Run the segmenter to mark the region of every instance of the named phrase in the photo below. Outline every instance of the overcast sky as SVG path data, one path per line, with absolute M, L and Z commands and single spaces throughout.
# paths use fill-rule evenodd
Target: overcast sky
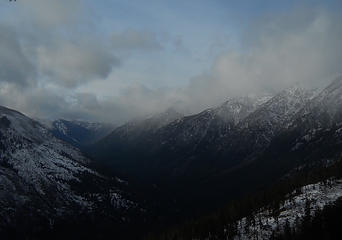
M 37 118 L 62 118 L 121 123 L 130 119 L 147 115 L 173 107 L 187 113 L 194 113 L 222 102 L 229 96 L 278 91 L 295 84 L 313 88 L 326 85 L 342 73 L 342 1 L 299 1 L 251 0 L 247 1 L 205 0 L 182 1 L 178 0 L 100 0 L 19 0 L 15 1 L 0 0 L 0 105 L 11 107 Z

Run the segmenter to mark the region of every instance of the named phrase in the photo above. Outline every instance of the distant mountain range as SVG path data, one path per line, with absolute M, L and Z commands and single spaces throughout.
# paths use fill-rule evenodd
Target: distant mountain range
M 123 175 L 140 178 L 144 181 L 159 182 L 166 182 L 180 188 L 175 191 L 187 199 L 189 195 L 203 199 L 226 200 L 268 185 L 280 179 L 296 168 L 305 167 L 312 167 L 333 162 L 340 158 L 342 151 L 341 139 L 342 135 L 341 127 L 342 105 L 342 78 L 341 76 L 320 92 L 294 87 L 285 90 L 273 96 L 230 98 L 219 107 L 208 109 L 198 114 L 187 116 L 175 113 L 164 113 L 168 116 L 165 121 L 162 114 L 139 122 L 131 122 L 117 128 L 110 134 L 89 147 L 89 153 L 102 164 L 120 171 Z
M 42 122 L 50 131 L 54 136 L 77 147 L 83 147 L 88 145 L 94 143 L 104 137 L 108 134 L 115 129 L 115 125 L 107 123 L 98 123 L 82 121 L 77 121 L 75 120 L 71 121 L 63 119 L 60 119 L 52 121 L 46 121 Z

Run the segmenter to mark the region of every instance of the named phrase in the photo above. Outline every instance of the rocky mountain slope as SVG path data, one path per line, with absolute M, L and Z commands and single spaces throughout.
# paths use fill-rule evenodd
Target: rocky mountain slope
M 100 123 L 87 122 L 83 121 L 70 121 L 62 119 L 59 119 L 54 121 L 46 123 L 45 124 L 47 127 L 55 137 L 67 142 L 76 147 L 81 148 L 93 143 L 99 140 L 104 137 L 112 131 L 116 127 L 112 124 Z
M 4 107 L 0 108 L 0 230 L 19 225 L 31 226 L 30 221 L 38 223 L 43 219 L 54 229 L 56 219 L 60 219 L 66 216 L 95 215 L 94 219 L 109 219 L 109 228 L 113 227 L 113 222 L 124 224 L 133 216 L 142 216 L 145 211 L 127 190 L 128 183 L 115 177 L 116 173 L 135 181 L 141 200 L 147 193 L 151 193 L 148 204 L 155 211 L 148 213 L 160 217 L 160 209 L 170 208 L 169 216 L 211 210 L 223 205 L 228 201 L 269 186 L 300 171 L 318 169 L 333 165 L 342 155 L 342 78 L 338 78 L 323 90 L 317 93 L 296 87 L 285 90 L 273 96 L 230 98 L 221 105 L 190 116 L 185 116 L 171 109 L 143 120 L 132 121 L 117 128 L 108 134 L 110 128 L 101 124 L 92 124 L 81 122 L 61 120 L 56 121 L 48 128 L 18 112 Z M 246 220 L 240 219 L 241 230 L 239 235 L 249 239 L 249 232 L 257 231 L 267 236 L 277 227 L 266 209 L 260 209 L 257 216 L 263 221 L 270 222 L 268 229 L 247 229 Z M 331 192 L 323 187 L 317 185 L 301 190 L 309 195 L 321 198 L 327 203 L 331 201 L 315 195 L 314 189 L 319 188 L 319 194 L 329 196 L 335 192 L 339 192 L 339 187 Z M 112 177 L 106 177 L 93 168 L 94 164 L 112 173 Z M 285 215 L 295 212 L 302 212 L 301 208 L 296 210 L 290 209 L 288 203 L 284 203 Z M 96 161 L 91 162 L 75 146 L 85 149 Z M 290 222 L 292 218 L 283 217 L 281 221 Z M 26 219 L 25 225 L 17 219 Z M 298 206 L 304 205 L 296 200 Z M 340 182 L 333 182 L 339 186 Z
M 271 239 L 272 235 L 278 234 L 284 232 L 286 227 L 295 228 L 307 215 L 312 217 L 317 209 L 321 210 L 326 206 L 334 202 L 339 198 L 342 197 L 342 183 L 341 179 L 331 179 L 324 182 L 321 182 L 314 184 L 307 185 L 289 194 L 286 199 L 278 206 L 278 210 L 275 212 L 272 206 L 265 206 L 264 208 L 256 210 L 253 215 L 238 220 L 236 224 L 237 229 L 235 237 L 231 239 L 239 239 L 243 240 L 252 239 Z
M 52 136 L 48 129 L 39 123 L 16 111 L 0 106 L 0 220 L 0 232 L 13 226 L 19 229 L 18 221 L 34 228 L 35 221 L 48 221 L 52 229 L 54 220 L 60 218 L 71 215 L 76 216 L 81 213 L 89 213 L 101 208 L 113 213 L 113 217 L 119 220 L 122 213 L 128 209 L 137 207 L 135 203 L 125 197 L 125 193 L 119 189 L 121 183 L 114 179 L 107 178 L 89 167 L 90 160 L 83 156 L 79 150 L 64 142 Z
M 283 91 L 270 98 L 252 99 L 247 97 L 230 99 L 219 107 L 206 110 L 198 114 L 178 118 L 160 127 L 141 132 L 128 130 L 127 125 L 120 127 L 91 147 L 91 154 L 100 160 L 101 164 L 121 170 L 124 174 L 159 183 L 166 182 L 171 183 L 176 194 L 185 201 L 188 194 L 203 201 L 224 201 L 268 185 L 288 174 L 296 168 L 312 168 L 326 165 L 338 159 L 342 153 L 342 139 L 341 122 L 342 106 L 341 102 L 342 90 L 342 78 L 338 78 L 320 92 L 311 91 L 295 87 Z M 136 124 L 131 129 L 135 129 Z
M 241 164 L 253 155 L 269 146 L 272 138 L 288 127 L 293 117 L 308 103 L 312 96 L 312 92 L 297 88 L 291 88 L 280 93 L 273 97 L 268 96 L 258 97 L 241 97 L 229 99 L 219 107 L 209 109 L 195 115 L 180 117 L 161 127 L 155 128 L 139 128 L 139 123 L 129 128 L 125 125 L 117 129 L 105 138 L 94 145 L 95 155 L 99 152 L 104 153 L 101 158 L 106 158 L 105 153 L 108 157 L 107 162 L 123 162 L 132 159 L 141 164 L 146 164 L 145 158 L 152 160 L 147 168 L 155 168 L 155 172 L 161 172 L 175 176 L 201 174 L 202 168 L 214 172 L 219 168 L 230 168 Z M 126 148 L 132 153 L 139 152 L 140 155 L 127 157 L 125 153 L 116 154 L 118 149 Z M 144 134 L 139 135 L 137 129 L 144 129 Z M 144 125 L 152 121 L 148 119 L 143 121 Z M 123 140 L 123 128 L 126 136 Z M 142 151 L 136 150 L 141 147 Z
M 88 148 L 87 151 L 99 161 L 103 164 L 108 159 L 112 159 L 110 166 L 123 172 L 126 173 L 127 167 L 134 171 L 140 171 L 140 168 L 145 164 L 144 159 L 148 159 L 149 154 L 154 151 L 150 147 L 150 143 L 154 141 L 154 137 L 158 130 L 166 126 L 172 122 L 183 117 L 184 116 L 173 109 L 168 109 L 167 111 L 155 115 L 143 120 L 137 120 L 131 121 L 117 128 L 111 133 Z M 141 172 L 143 175 L 147 176 L 145 173 Z M 139 159 L 136 157 L 139 156 Z

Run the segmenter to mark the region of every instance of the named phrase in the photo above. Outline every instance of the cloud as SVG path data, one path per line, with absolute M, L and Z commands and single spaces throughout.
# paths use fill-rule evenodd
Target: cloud
M 16 85 L 22 87 L 30 85 L 35 81 L 36 73 L 35 68 L 33 64 L 31 59 L 27 56 L 19 40 L 19 38 L 15 31 L 6 25 L 0 24 L 0 31 L 1 35 L 0 40 L 0 82 L 5 82 Z
M 212 67 L 210 72 L 194 78 L 183 92 L 187 99 L 185 104 L 196 111 L 205 107 L 217 105 L 229 96 L 242 95 L 253 93 L 268 92 L 273 93 L 296 84 L 309 88 L 313 88 L 325 86 L 337 76 L 342 74 L 341 62 L 342 56 L 342 49 L 339 44 L 342 37 L 342 18 L 334 13 L 316 9 L 301 9 L 278 16 L 270 16 L 260 19 L 250 26 L 242 36 L 240 49 L 227 51 L 218 56 Z
M 121 75 L 115 75 L 115 69 L 125 65 L 124 59 L 116 56 L 138 51 L 140 59 L 153 62 L 161 59 L 150 55 L 146 58 L 143 54 L 168 48 L 172 49 L 183 48 L 183 36 L 170 43 L 170 39 L 161 39 L 159 34 L 148 31 L 126 30 L 121 32 L 101 34 L 90 34 L 87 27 L 86 14 L 77 0 L 66 1 L 48 0 L 23 1 L 20 11 L 24 11 L 20 24 L 12 19 L 0 25 L 0 104 L 17 109 L 35 117 L 42 117 L 80 119 L 121 123 L 130 119 L 155 113 L 173 107 L 187 113 L 194 113 L 221 103 L 231 96 L 265 92 L 273 93 L 297 83 L 307 87 L 318 87 L 326 85 L 335 77 L 342 74 L 341 66 L 342 52 L 341 44 L 342 34 L 342 16 L 330 11 L 308 7 L 267 16 L 255 20 L 241 33 L 239 41 L 240 46 L 229 49 L 223 49 L 224 44 L 219 48 L 220 52 L 211 66 L 206 66 L 206 71 L 190 79 L 189 82 L 177 88 L 147 88 L 143 75 L 140 79 L 137 73 L 131 80 L 119 79 Z M 117 93 L 112 96 L 104 96 L 103 92 L 90 89 L 82 92 L 80 87 L 91 82 L 93 86 L 100 81 L 109 85 Z M 135 72 L 137 65 L 128 65 L 125 71 Z M 192 43 L 198 48 L 198 43 Z
M 101 40 L 85 41 L 81 40 L 77 43 L 60 40 L 55 46 L 41 46 L 37 49 L 40 73 L 47 77 L 47 79 L 57 84 L 67 87 L 76 87 L 78 86 L 94 80 L 106 78 L 111 71 L 113 67 L 116 67 L 120 65 L 120 60 L 114 56 L 108 48 L 104 46 Z
M 240 95 L 269 93 L 273 94 L 283 89 L 297 84 L 309 88 L 325 87 L 336 77 L 342 74 L 341 62 L 342 56 L 342 49 L 339 44 L 342 37 L 342 18 L 334 13 L 318 9 L 299 9 L 279 15 L 268 16 L 256 21 L 241 36 L 239 49 L 234 49 L 223 52 L 216 58 L 209 71 L 197 76 L 193 77 L 188 85 L 180 89 L 160 89 L 154 90 L 141 86 L 132 87 L 120 97 L 122 105 L 130 108 L 132 112 L 138 115 L 143 112 L 160 111 L 172 106 L 186 113 L 196 113 L 206 108 L 219 105 L 229 97 Z
M 21 15 L 24 19 L 37 27 L 46 28 L 50 28 L 72 23 L 78 21 L 81 16 L 82 18 L 82 11 L 85 11 L 82 7 L 82 1 L 78 0 L 70 0 L 66 1 L 62 0 L 32 0 L 28 1 L 22 1 L 17 4 Z
M 92 17 L 87 15 L 89 12 L 82 2 L 78 0 L 63 1 L 57 0 L 31 0 L 29 1 L 23 1 L 14 5 L 17 8 L 11 8 L 10 13 L 0 26 L 1 35 L 0 40 L 0 47 L 1 51 L 0 62 L 0 81 L 5 81 L 10 82 L 27 87 L 34 87 L 37 82 L 38 86 L 47 85 L 55 85 L 67 88 L 75 88 L 90 81 L 94 81 L 105 79 L 112 70 L 120 65 L 120 61 L 111 48 L 109 40 L 98 34 L 91 35 L 85 26 L 89 27 L 93 24 Z
M 144 50 L 148 51 L 155 50 L 161 50 L 162 46 L 158 39 L 157 35 L 155 33 L 144 31 L 131 30 L 127 30 L 119 33 L 113 33 L 112 36 L 112 45 L 114 49 L 121 50 L 130 50 L 128 51 L 137 50 Z

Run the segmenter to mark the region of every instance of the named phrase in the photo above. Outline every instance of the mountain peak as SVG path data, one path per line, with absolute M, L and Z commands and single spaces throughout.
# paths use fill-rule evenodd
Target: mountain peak
M 270 139 L 274 134 L 290 124 L 292 117 L 296 115 L 312 98 L 313 92 L 305 89 L 298 86 L 293 86 L 289 88 L 284 90 L 277 94 L 259 107 L 256 111 L 249 115 L 243 123 L 243 128 L 248 129 L 252 128 L 257 129 L 264 129 L 266 138 Z
M 177 119 L 183 117 L 183 114 L 180 113 L 173 108 L 171 107 L 169 108 L 163 112 L 161 112 L 151 116 L 149 119 L 157 119 L 170 120 L 172 121 Z
M 229 98 L 222 104 L 214 110 L 216 114 L 222 118 L 223 120 L 228 121 L 233 120 L 234 124 L 236 124 L 246 117 L 251 113 L 257 109 L 257 108 L 271 98 L 270 97 L 269 95 L 262 95 L 260 96 L 251 96 L 235 97 L 231 97 Z
M 49 125 L 49 129 L 54 136 L 75 146 L 79 147 L 87 145 L 96 141 L 110 133 L 114 129 L 114 125 L 103 123 L 97 123 L 75 120 L 70 121 L 63 119 L 59 119 L 54 121 Z
M 342 76 L 341 76 L 337 78 L 314 98 L 313 105 L 316 109 L 320 109 L 321 113 L 326 112 L 331 117 L 336 120 L 336 119 L 340 119 L 337 121 L 340 121 L 342 101 Z
M 184 115 L 180 113 L 173 108 L 171 107 L 172 108 L 168 108 L 166 111 L 155 114 L 137 124 L 140 126 L 142 126 L 146 129 L 144 130 L 156 130 L 174 121 L 183 117 Z
M 310 91 L 303 87 L 298 84 L 296 84 L 283 90 L 276 95 L 285 95 L 291 97 L 301 96 L 304 95 L 309 94 Z
M 339 77 L 335 79 L 335 80 L 331 82 L 331 84 L 326 87 L 323 91 L 324 94 L 335 94 L 337 92 L 342 93 L 342 76 Z

